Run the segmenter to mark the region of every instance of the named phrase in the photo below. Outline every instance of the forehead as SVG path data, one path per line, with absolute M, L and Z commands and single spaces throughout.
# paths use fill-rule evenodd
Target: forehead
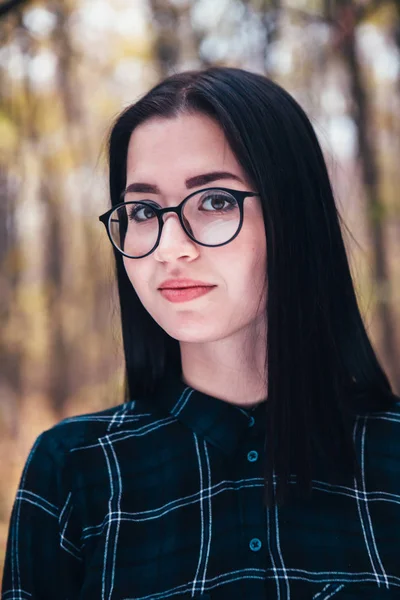
M 177 172 L 184 176 L 196 175 L 199 171 L 231 169 L 237 174 L 245 176 L 226 139 L 223 131 L 219 124 L 208 116 L 200 114 L 193 114 L 167 118 L 153 117 L 137 127 L 132 134 L 129 143 L 127 159 L 127 170 L 128 180 L 137 176 L 154 178 L 168 172 L 171 178 Z

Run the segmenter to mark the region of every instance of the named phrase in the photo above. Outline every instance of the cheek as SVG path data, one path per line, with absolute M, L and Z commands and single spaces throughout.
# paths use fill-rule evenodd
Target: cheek
M 242 295 L 242 298 L 246 298 L 247 303 L 258 302 L 263 293 L 266 289 L 266 284 L 267 262 L 265 232 L 264 228 L 256 227 L 245 230 L 242 240 L 238 239 L 241 243 L 232 259 L 230 268 L 231 274 L 231 283 L 236 283 L 236 287 L 237 293 Z
M 237 247 L 234 248 L 235 254 L 235 263 L 242 266 L 246 271 L 247 275 L 251 278 L 254 274 L 266 271 L 266 245 L 265 230 L 263 224 L 257 220 L 255 223 L 249 223 L 247 228 L 243 227 L 241 234 L 237 239 Z
M 222 278 L 225 280 L 229 296 L 241 305 L 246 304 L 248 307 L 252 301 L 258 302 L 265 288 L 267 263 L 266 262 L 266 250 L 265 235 L 261 236 L 257 239 L 253 231 L 247 235 L 239 236 L 232 244 L 227 246 L 220 261 L 215 261 Z
M 140 259 L 140 261 L 136 261 L 124 257 L 124 264 L 127 275 L 131 283 L 134 288 L 140 299 L 144 298 L 146 295 L 146 291 L 148 288 L 148 283 L 150 279 L 150 270 L 144 259 Z

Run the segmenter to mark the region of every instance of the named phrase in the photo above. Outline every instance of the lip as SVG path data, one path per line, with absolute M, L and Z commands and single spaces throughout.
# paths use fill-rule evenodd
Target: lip
M 181 302 L 186 302 L 194 299 L 204 295 L 212 291 L 216 286 L 193 286 L 182 288 L 166 288 L 160 289 L 160 292 L 163 297 L 170 302 L 176 303 Z
M 158 290 L 169 289 L 178 289 L 198 287 L 214 287 L 216 285 L 205 282 L 197 280 L 193 280 L 184 278 L 180 279 L 172 279 L 166 280 L 159 286 Z

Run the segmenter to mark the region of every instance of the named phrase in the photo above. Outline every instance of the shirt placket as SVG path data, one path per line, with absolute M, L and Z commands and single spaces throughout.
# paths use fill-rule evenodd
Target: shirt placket
M 260 598 L 264 597 L 265 587 L 264 581 L 267 557 L 266 517 L 263 505 L 263 497 L 264 491 L 262 461 L 264 441 L 262 425 L 260 421 L 264 415 L 255 416 L 253 410 L 248 417 L 248 428 L 238 448 L 238 452 L 235 458 L 238 462 L 238 479 L 246 479 L 246 485 L 240 488 L 239 494 L 242 538 L 241 539 L 244 568 L 248 569 L 249 577 L 242 582 L 242 597 L 249 597 Z

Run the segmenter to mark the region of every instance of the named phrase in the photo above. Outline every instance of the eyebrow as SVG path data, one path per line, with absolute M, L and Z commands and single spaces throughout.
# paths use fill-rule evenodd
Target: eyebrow
M 217 171 L 199 175 L 186 179 L 185 183 L 187 189 L 189 189 L 210 183 L 218 180 L 227 179 L 232 179 L 244 183 L 242 179 L 239 176 L 229 172 L 223 171 Z M 125 193 L 130 192 L 150 193 L 159 194 L 161 193 L 159 188 L 155 185 L 147 183 L 137 182 L 139 183 L 132 183 L 126 187 Z

